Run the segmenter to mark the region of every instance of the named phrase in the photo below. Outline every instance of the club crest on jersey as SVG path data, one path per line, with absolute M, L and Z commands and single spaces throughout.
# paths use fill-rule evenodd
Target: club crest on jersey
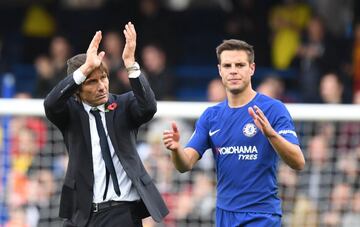
M 258 131 L 256 125 L 252 123 L 248 123 L 243 127 L 243 131 L 242 129 L 244 135 L 248 137 L 254 137 L 252 136 L 256 135 L 257 131 Z

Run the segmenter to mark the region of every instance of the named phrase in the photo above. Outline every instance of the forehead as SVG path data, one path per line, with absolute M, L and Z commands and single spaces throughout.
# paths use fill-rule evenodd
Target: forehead
M 98 79 L 104 75 L 107 76 L 107 73 L 104 68 L 100 67 L 98 68 L 97 68 L 89 75 L 87 77 L 85 81 L 91 80 L 94 79 Z
M 245 50 L 224 50 L 220 55 L 221 63 L 242 62 L 246 61 L 248 61 L 248 56 Z

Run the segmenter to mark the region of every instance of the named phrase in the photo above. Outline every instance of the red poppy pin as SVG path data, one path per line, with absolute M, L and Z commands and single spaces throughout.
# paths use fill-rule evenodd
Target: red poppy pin
M 117 103 L 114 102 L 114 103 L 109 104 L 106 109 L 106 112 L 114 110 L 117 108 Z

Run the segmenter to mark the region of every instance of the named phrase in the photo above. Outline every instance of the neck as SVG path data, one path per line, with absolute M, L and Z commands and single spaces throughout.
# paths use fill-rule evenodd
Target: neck
M 228 91 L 227 92 L 228 103 L 230 107 L 241 107 L 249 103 L 256 95 L 256 91 L 255 91 L 252 89 L 248 89 L 246 90 L 236 94 L 234 94 Z

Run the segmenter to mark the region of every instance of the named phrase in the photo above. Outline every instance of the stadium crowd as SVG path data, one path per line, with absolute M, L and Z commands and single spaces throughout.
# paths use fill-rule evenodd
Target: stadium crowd
M 139 35 L 138 60 L 150 83 L 158 100 L 179 100 L 220 102 L 226 97 L 217 73 L 215 47 L 221 40 L 231 38 L 243 39 L 255 46 L 256 72 L 252 81 L 258 91 L 288 103 L 360 104 L 360 2 L 352 0 L 339 1 L 333 0 L 267 0 L 263 1 L 247 0 L 198 0 L 176 1 L 147 0 L 127 1 L 103 0 L 64 0 L 12 1 L 0 2 L 0 79 L 10 74 L 15 78 L 14 98 L 43 98 L 66 74 L 66 61 L 70 56 L 84 51 L 95 30 L 102 29 L 104 34 L 101 49 L 106 52 L 105 58 L 110 70 L 110 92 L 122 93 L 129 90 L 129 82 L 120 57 L 124 43 L 121 31 L 122 25 L 129 20 L 134 21 Z M 360 226 L 360 122 L 295 122 L 307 162 L 304 172 L 295 172 L 281 163 L 278 170 L 279 195 L 283 202 L 283 226 Z M 67 164 L 66 150 L 59 131 L 44 118 L 16 116 L 11 118 L 7 127 L 0 127 L 0 178 L 0 226 L 12 227 L 61 226 L 61 221 L 58 217 L 60 187 Z M 176 172 L 161 141 L 162 131 L 168 128 L 168 119 L 155 119 L 140 131 L 139 152 L 148 170 L 171 211 L 163 223 L 157 225 L 150 219 L 145 220 L 144 227 L 157 226 L 214 226 L 215 186 L 213 156 L 205 155 L 192 173 L 180 174 Z M 184 142 L 192 135 L 194 122 L 178 119 Z M 5 130 L 9 130 L 9 135 L 5 137 Z M 6 117 L 1 116 L 2 123 Z

